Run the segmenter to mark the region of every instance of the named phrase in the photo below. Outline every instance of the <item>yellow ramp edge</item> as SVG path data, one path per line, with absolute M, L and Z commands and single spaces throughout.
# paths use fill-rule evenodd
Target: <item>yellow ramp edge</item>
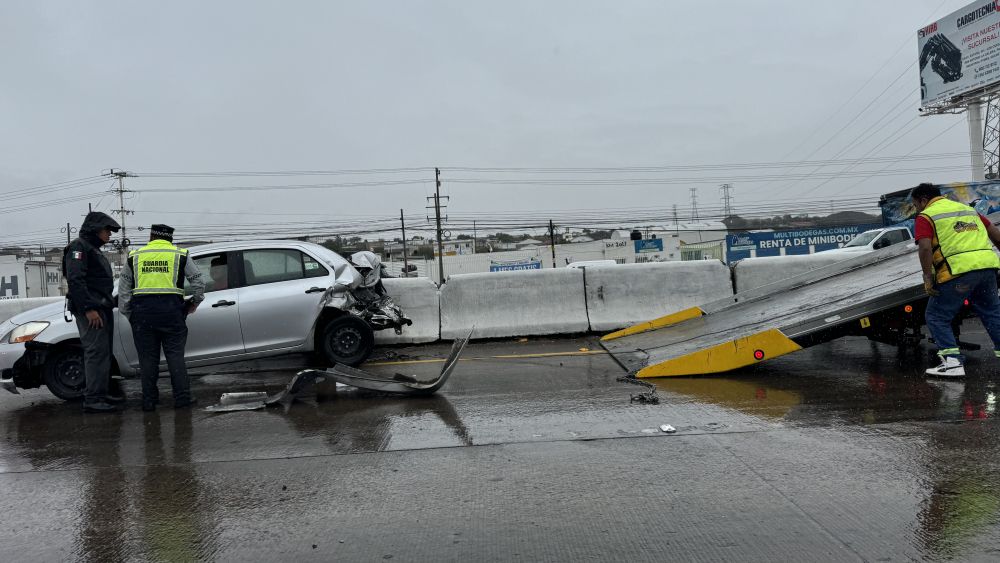
M 777 329 L 772 329 L 725 343 L 646 367 L 635 375 L 640 378 L 699 375 L 725 372 L 750 365 L 799 350 L 802 348 Z M 755 355 L 759 350 L 761 354 L 759 358 Z
M 637 324 L 615 332 L 609 333 L 601 338 L 602 341 L 608 341 L 624 337 L 642 333 L 673 325 L 694 318 L 700 317 L 705 314 L 701 308 L 697 307 L 693 307 L 649 321 Z

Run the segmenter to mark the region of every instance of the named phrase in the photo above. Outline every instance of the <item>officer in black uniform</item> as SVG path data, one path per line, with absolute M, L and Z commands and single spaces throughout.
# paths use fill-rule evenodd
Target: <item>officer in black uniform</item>
M 63 268 L 68 285 L 68 308 L 75 318 L 79 332 L 84 355 L 84 369 L 86 385 L 84 399 L 84 411 L 90 413 L 117 412 L 116 404 L 125 401 L 123 397 L 109 397 L 110 374 L 113 349 L 114 321 L 113 310 L 115 306 L 112 294 L 114 278 L 111 265 L 100 249 L 110 240 L 112 233 L 120 231 L 120 226 L 112 217 L 100 212 L 89 212 L 79 230 L 79 236 L 64 249 Z

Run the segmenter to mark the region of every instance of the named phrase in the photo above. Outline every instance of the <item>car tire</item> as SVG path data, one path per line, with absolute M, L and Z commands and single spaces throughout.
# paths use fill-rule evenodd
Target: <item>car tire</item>
M 328 323 L 324 328 L 321 341 L 323 353 L 328 362 L 332 364 L 338 363 L 350 366 L 358 366 L 371 355 L 374 347 L 374 333 L 371 327 L 363 320 L 353 316 L 347 315 L 335 319 Z
M 75 401 L 83 399 L 86 386 L 86 382 L 84 374 L 84 363 L 82 350 L 75 348 L 67 348 L 55 351 L 51 354 L 42 368 L 43 381 L 51 392 L 58 398 L 68 401 Z

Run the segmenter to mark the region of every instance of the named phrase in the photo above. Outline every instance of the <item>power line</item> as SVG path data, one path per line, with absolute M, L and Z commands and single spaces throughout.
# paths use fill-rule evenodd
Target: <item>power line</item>
M 278 171 L 226 171 L 184 172 L 133 172 L 137 177 L 152 178 L 197 178 L 220 177 L 252 177 L 256 176 L 269 177 L 314 176 L 345 175 L 389 174 L 404 173 L 424 173 L 435 169 L 432 167 L 413 167 L 409 168 L 384 168 L 329 170 L 300 170 Z

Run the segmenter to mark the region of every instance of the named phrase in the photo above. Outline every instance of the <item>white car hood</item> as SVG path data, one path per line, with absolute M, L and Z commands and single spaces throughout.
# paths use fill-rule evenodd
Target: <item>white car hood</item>
M 64 300 L 51 303 L 21 313 L 10 318 L 9 322 L 18 325 L 33 321 L 45 321 L 52 322 L 55 320 L 63 320 Z

